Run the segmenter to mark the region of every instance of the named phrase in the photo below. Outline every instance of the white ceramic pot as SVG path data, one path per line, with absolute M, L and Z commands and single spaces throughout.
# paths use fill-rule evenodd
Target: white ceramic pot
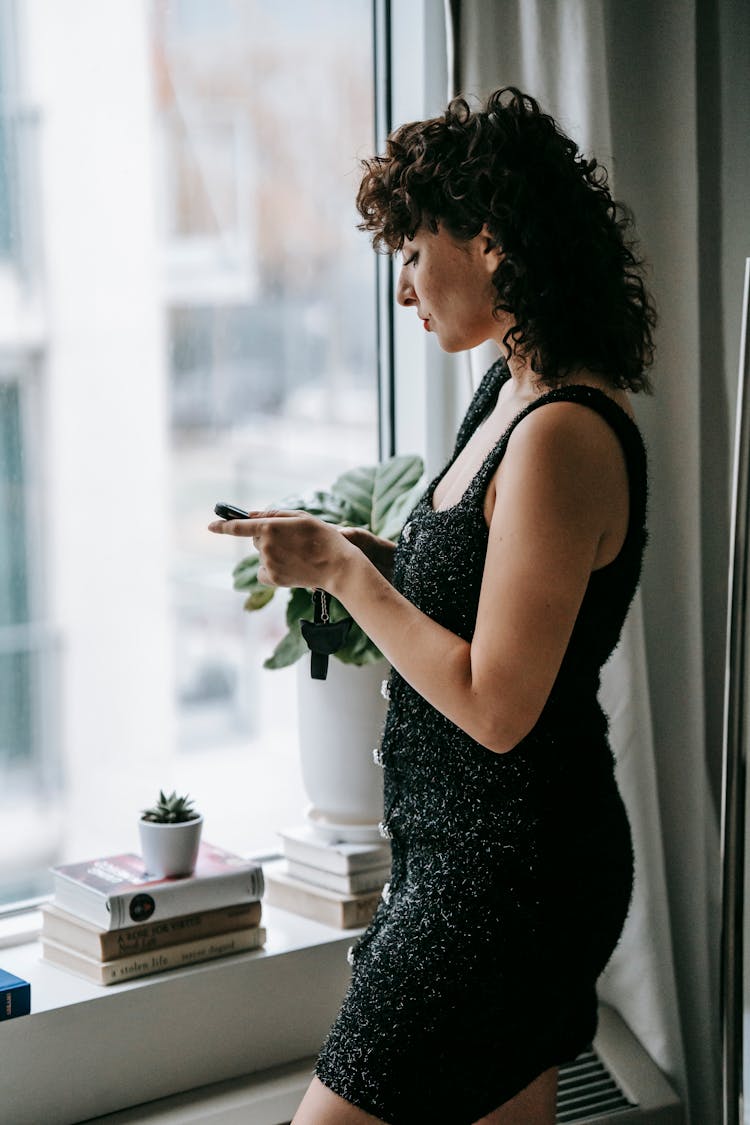
M 141 819 L 139 825 L 142 858 L 147 872 L 156 877 L 181 876 L 190 875 L 195 869 L 200 843 L 203 821 L 202 816 L 191 820 L 170 824 L 157 823 Z
M 312 680 L 309 657 L 298 662 L 298 723 L 303 785 L 311 803 L 307 813 L 308 821 L 323 839 L 355 842 L 382 841 L 377 824 L 383 819 L 383 770 L 373 760 L 373 749 L 380 743 L 387 707 L 380 688 L 390 669 L 386 661 L 360 666 L 345 664 L 335 658 L 330 658 L 326 680 Z

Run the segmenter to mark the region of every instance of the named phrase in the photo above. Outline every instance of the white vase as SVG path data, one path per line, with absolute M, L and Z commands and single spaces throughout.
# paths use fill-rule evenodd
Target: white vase
M 324 839 L 354 842 L 382 841 L 377 824 L 383 819 L 383 771 L 374 761 L 373 750 L 380 743 L 387 707 L 380 688 L 390 669 L 385 660 L 362 666 L 345 664 L 335 658 L 329 659 L 327 679 L 318 681 L 311 678 L 309 657 L 298 662 L 298 726 L 303 784 L 310 803 L 307 816 L 316 833 Z
M 188 821 L 175 823 L 159 823 L 140 819 L 139 826 L 142 856 L 147 873 L 158 878 L 189 875 L 194 871 L 199 850 L 203 821 L 202 816 Z

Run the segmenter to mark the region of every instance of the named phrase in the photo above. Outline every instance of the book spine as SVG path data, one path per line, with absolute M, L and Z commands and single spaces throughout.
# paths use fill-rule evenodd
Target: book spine
M 352 928 L 369 924 L 380 901 L 381 897 L 380 893 L 366 895 L 360 899 L 351 899 L 343 904 L 341 928 Z
M 29 1014 L 31 1005 L 31 987 L 29 982 L 18 979 L 16 983 L 0 988 L 0 1021 L 10 1019 Z
M 390 868 L 381 867 L 354 873 L 349 875 L 338 875 L 288 858 L 287 863 L 288 874 L 292 877 L 311 884 L 343 894 L 363 893 L 381 889 L 388 878 Z
M 141 976 L 215 959 L 235 953 L 244 952 L 259 948 L 266 941 L 266 928 L 258 926 L 246 931 L 240 931 L 227 935 L 220 935 L 200 941 L 187 943 L 159 950 L 149 954 L 119 960 L 101 967 L 107 970 L 103 983 L 108 984 Z
M 334 847 L 323 844 L 319 845 L 307 844 L 282 835 L 283 851 L 286 858 L 339 875 L 347 875 L 389 865 L 391 861 L 390 848 L 377 846 L 372 852 L 349 855 L 336 851 Z
M 271 905 L 336 928 L 343 929 L 358 927 L 369 923 L 381 898 L 381 894 L 376 892 L 359 896 L 355 899 L 337 901 L 334 897 L 328 897 L 330 892 L 318 895 L 313 888 L 308 889 L 277 880 L 269 875 L 267 882 L 265 901 Z
M 254 870 L 246 870 L 202 879 L 153 885 L 108 898 L 109 913 L 102 923 L 104 928 L 111 930 L 124 928 L 143 920 L 143 908 L 144 896 L 151 899 L 153 904 L 151 915 L 155 921 L 186 914 L 214 909 L 237 903 L 260 900 L 263 892 L 263 873 L 260 867 Z
M 77 954 L 54 942 L 42 941 L 44 959 L 65 967 L 103 985 L 109 985 L 181 967 L 216 959 L 233 954 L 255 950 L 264 944 L 266 937 L 265 927 L 257 926 L 251 929 L 167 948 L 114 961 L 100 963 Z
M 259 924 L 262 916 L 262 903 L 250 902 L 209 911 L 179 916 L 161 921 L 107 931 L 51 904 L 43 905 L 41 910 L 42 920 L 41 937 L 61 943 L 85 955 L 104 961 L 111 960 L 168 946 L 244 929 Z
M 112 960 L 149 951 L 246 929 L 259 924 L 261 916 L 261 902 L 250 903 L 183 915 L 139 927 L 108 931 L 100 935 L 100 956 L 103 961 Z

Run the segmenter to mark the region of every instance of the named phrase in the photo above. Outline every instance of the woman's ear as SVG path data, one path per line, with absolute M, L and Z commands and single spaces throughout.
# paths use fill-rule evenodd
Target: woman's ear
M 480 236 L 483 256 L 489 272 L 494 273 L 506 255 L 485 224 L 480 232 Z

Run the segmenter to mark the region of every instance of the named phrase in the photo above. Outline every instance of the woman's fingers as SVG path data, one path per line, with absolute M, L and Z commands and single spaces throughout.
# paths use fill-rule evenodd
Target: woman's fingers
M 220 534 L 229 534 L 247 537 L 252 537 L 258 535 L 262 522 L 256 519 L 228 520 L 219 519 L 211 522 L 208 526 L 209 531 Z
M 260 584 L 278 586 L 325 586 L 327 580 L 341 564 L 342 557 L 352 549 L 338 533 L 335 527 L 302 511 L 267 511 L 259 514 L 251 513 L 247 518 L 230 520 L 214 520 L 209 525 L 209 530 L 215 533 L 250 538 L 258 553 L 259 561 L 257 575 Z
M 208 526 L 208 530 L 221 534 L 230 534 L 245 537 L 258 537 L 265 526 L 274 520 L 302 515 L 305 514 L 298 511 L 270 510 L 248 512 L 248 518 L 242 519 L 226 520 L 220 519 L 212 521 Z

